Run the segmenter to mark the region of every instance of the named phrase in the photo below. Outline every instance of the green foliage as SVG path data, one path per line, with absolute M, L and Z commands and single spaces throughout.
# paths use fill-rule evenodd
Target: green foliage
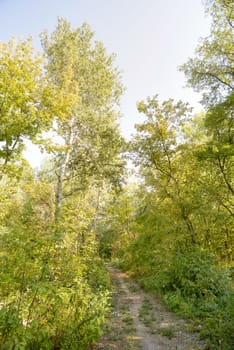
M 229 0 L 207 0 L 207 9 L 213 20 L 210 37 L 204 39 L 199 46 L 195 57 L 182 66 L 190 85 L 203 94 L 203 102 L 207 108 L 207 112 L 193 118 L 189 106 L 181 101 L 176 103 L 171 99 L 160 103 L 157 96 L 138 103 L 138 109 L 147 119 L 136 126 L 137 132 L 128 148 L 142 178 L 141 183 L 127 186 L 117 193 L 111 191 L 111 185 L 119 185 L 124 165 L 121 153 L 126 145 L 119 133 L 118 118 L 119 99 L 123 90 L 118 69 L 114 66 L 114 55 L 108 55 L 103 45 L 93 40 L 93 34 L 87 23 L 74 30 L 67 21 L 59 18 L 57 28 L 51 35 L 45 33 L 41 36 L 47 64 L 32 50 L 31 41 L 0 43 L 0 145 L 0 349 L 48 349 L 85 349 L 99 337 L 108 306 L 111 283 L 103 261 L 99 256 L 117 261 L 134 275 L 146 289 L 160 293 L 170 308 L 202 324 L 201 336 L 209 340 L 211 349 L 231 350 L 234 342 L 233 320 L 234 316 L 233 289 L 229 276 L 233 272 L 230 266 L 233 260 L 233 89 L 232 14 L 233 6 Z M 22 157 L 25 137 L 39 144 L 54 154 L 49 169 L 44 169 L 34 178 L 32 171 Z M 60 137 L 62 144 L 56 145 L 50 140 L 44 140 L 43 132 L 52 129 Z M 173 337 L 173 329 L 160 329 L 163 335 Z M 141 317 L 149 311 L 143 308 Z M 125 322 L 129 324 L 133 321 L 126 317 Z M 108 193 L 102 194 L 105 186 Z
M 159 279 L 159 288 L 163 291 L 175 291 L 179 289 L 181 294 L 184 298 L 189 297 L 189 298 L 200 299 L 206 302 L 206 300 L 212 300 L 224 293 L 227 280 L 226 279 L 223 270 L 218 270 L 214 265 L 213 257 L 207 251 L 194 250 L 189 247 L 184 251 L 179 251 L 172 255 L 170 264 L 166 270 L 165 277 L 163 271 Z
M 123 90 L 120 80 L 120 74 L 114 62 L 114 55 L 108 55 L 102 43 L 94 40 L 94 34 L 86 23 L 79 28 L 72 29 L 70 23 L 59 17 L 56 29 L 52 34 L 42 33 L 42 43 L 47 60 L 47 69 L 50 77 L 55 84 L 60 89 L 61 93 L 68 102 L 70 108 L 64 116 L 57 121 L 56 131 L 63 140 L 65 149 L 56 156 L 56 162 L 60 168 L 60 176 L 62 183 L 64 179 L 64 173 L 66 168 L 66 178 L 70 177 L 70 184 L 75 177 L 75 183 L 73 187 L 78 189 L 86 187 L 96 179 L 103 181 L 108 178 L 113 183 L 117 183 L 123 167 L 123 161 L 119 155 L 122 150 L 123 140 L 119 132 L 118 117 L 118 108 L 119 100 Z
M 50 35 L 44 33 L 42 40 L 45 51 L 46 65 L 41 55 L 35 54 L 30 41 L 0 43 L 0 64 L 1 68 L 0 87 L 0 242 L 0 349 L 85 349 L 97 339 L 100 334 L 109 303 L 110 278 L 97 252 L 96 228 L 103 187 L 108 181 L 117 186 L 124 164 L 120 154 L 124 143 L 119 131 L 117 107 L 122 90 L 119 71 L 114 65 L 114 55 L 108 55 L 102 43 L 93 40 L 93 34 L 88 25 L 84 24 L 81 28 L 73 30 L 67 21 L 59 19 L 55 32 Z M 41 170 L 35 179 L 32 171 L 22 157 L 25 137 L 54 154 L 49 166 Z M 56 144 L 45 138 L 45 131 L 53 131 L 60 139 L 60 145 Z
M 99 251 L 102 257 L 109 260 L 112 256 L 121 255 L 121 247 L 123 246 L 126 248 L 130 241 L 135 239 L 135 233 L 138 229 L 138 224 L 135 220 L 135 214 L 138 207 L 138 197 L 136 191 L 136 186 L 132 185 L 131 187 L 126 187 L 121 191 L 117 193 L 111 193 L 107 195 L 105 202 L 100 213 L 97 228 L 99 243 Z
M 193 250 L 189 249 L 185 251 L 178 250 L 171 256 L 171 263 L 158 275 L 157 282 L 157 286 L 163 295 L 166 303 L 174 310 L 180 314 L 199 319 L 203 326 L 201 336 L 205 337 L 214 349 L 231 349 L 233 344 L 233 293 L 227 271 L 219 268 L 215 265 L 213 257 L 207 251 Z
M 233 3 L 228 0 L 208 0 L 205 5 L 212 18 L 211 33 L 209 37 L 202 39 L 197 49 L 195 58 L 191 58 L 181 69 L 185 72 L 189 86 L 193 87 L 196 91 L 203 93 L 203 103 L 208 110 L 193 118 L 189 106 L 181 101 L 177 103 L 170 99 L 160 103 L 157 95 L 144 101 L 138 102 L 138 110 L 145 115 L 145 120 L 136 126 L 136 134 L 129 147 L 133 161 L 141 177 L 141 183 L 131 197 L 128 186 L 118 197 L 106 204 L 103 210 L 105 217 L 100 223 L 101 251 L 120 263 L 121 267 L 133 274 L 147 290 L 159 292 L 171 309 L 195 320 L 202 326 L 201 334 L 208 342 L 208 348 L 228 350 L 233 348 L 233 286 L 230 281 L 228 269 L 233 263 L 233 193 L 233 149 Z
M 185 242 L 178 242 L 173 249 L 164 248 L 162 243 L 159 239 L 155 239 L 153 235 L 147 234 L 141 234 L 137 240 L 128 246 L 125 254 L 121 255 L 121 266 L 132 273 L 146 290 L 159 293 L 169 308 L 183 316 L 191 318 L 201 325 L 201 335 L 211 347 L 213 349 L 223 349 L 227 350 L 232 349 L 233 343 L 233 305 L 234 295 L 230 277 L 230 273 L 228 269 L 218 267 L 212 254 L 207 251 L 192 247 Z
M 11 214 L 11 222 L 5 229 L 1 228 L 1 264 L 0 293 L 1 297 L 0 320 L 0 343 L 2 349 L 18 348 L 23 349 L 52 349 L 56 348 L 73 349 L 85 349 L 88 343 L 92 343 L 100 335 L 101 327 L 108 307 L 110 282 L 102 263 L 95 254 L 94 248 L 90 249 L 85 255 L 72 249 L 75 243 L 68 230 L 67 235 L 58 234 L 54 229 L 53 209 L 54 205 L 53 198 L 53 186 L 37 181 L 31 184 L 23 184 L 9 210 Z
M 44 66 L 42 58 L 39 54 L 35 54 L 32 46 L 31 39 L 24 41 L 18 41 L 11 39 L 8 44 L 0 42 L 0 65 L 1 69 L 0 82 L 0 140 L 1 144 L 0 151 L 0 176 L 4 173 L 11 171 L 16 175 L 9 163 L 14 162 L 16 163 L 15 167 L 20 164 L 22 151 L 24 148 L 25 137 L 33 141 L 44 131 L 48 131 L 52 125 L 55 113 L 59 116 L 60 112 L 56 107 L 57 103 L 54 99 L 56 92 L 55 86 L 49 80 L 47 75 L 44 70 Z
M 217 259 L 228 259 L 227 242 L 219 230 L 230 230 L 226 226 L 229 219 L 229 215 L 216 206 L 207 183 L 197 183 L 189 171 L 184 172 L 180 167 L 181 175 L 186 186 L 184 186 L 178 173 L 178 181 L 180 185 L 180 198 L 189 209 L 193 224 L 196 229 L 197 244 L 195 246 L 188 237 L 183 222 L 178 215 L 178 210 L 173 201 L 165 196 L 165 192 L 160 190 L 158 178 L 154 183 L 150 180 L 150 187 L 141 184 L 131 195 L 128 188 L 113 201 L 108 203 L 102 212 L 106 214 L 105 219 L 101 221 L 99 229 L 105 238 L 102 242 L 104 252 L 106 242 L 111 250 L 112 258 L 119 261 L 121 267 L 134 275 L 146 290 L 160 293 L 165 301 L 171 309 L 202 324 L 202 330 L 201 334 L 214 349 L 231 349 L 233 326 L 231 319 L 232 315 L 233 292 L 229 277 L 229 269 L 218 267 L 217 261 L 211 252 L 215 251 Z M 192 165 L 199 164 L 200 160 L 188 149 L 190 157 L 182 159 L 193 162 L 187 169 Z M 177 149 L 174 149 L 173 164 L 179 164 L 175 162 Z M 185 146 L 179 145 L 178 152 L 186 150 Z M 199 173 L 200 169 L 191 168 Z M 124 234 L 128 226 L 128 235 Z M 231 236 L 229 243 L 231 248 Z M 172 186 L 168 190 L 172 191 Z M 140 201 L 135 199 L 140 197 Z M 130 225 L 126 225 L 127 220 Z
M 202 101 L 204 105 L 209 106 L 222 102 L 234 89 L 233 82 L 233 9 L 233 5 L 232 1 L 226 0 L 212 0 L 207 2 L 207 9 L 212 17 L 211 34 L 206 38 L 202 39 L 196 50 L 196 54 L 194 58 L 190 58 L 185 64 L 181 66 L 181 70 L 185 73 L 189 85 L 199 92 L 203 92 L 203 97 Z

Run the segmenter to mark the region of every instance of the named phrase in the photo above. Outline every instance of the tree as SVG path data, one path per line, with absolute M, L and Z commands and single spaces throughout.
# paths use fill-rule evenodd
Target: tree
M 59 19 L 56 31 L 49 36 L 47 32 L 42 35 L 42 42 L 48 62 L 47 68 L 54 83 L 63 91 L 64 95 L 70 95 L 70 110 L 64 118 L 57 122 L 57 132 L 63 141 L 64 151 L 57 154 L 58 178 L 56 196 L 56 218 L 61 206 L 62 199 L 70 193 L 80 189 L 91 180 L 108 178 L 116 182 L 123 165 L 120 155 L 123 141 L 120 135 L 117 119 L 117 108 L 122 90 L 122 86 L 119 79 L 119 72 L 114 66 L 114 56 L 108 55 L 100 42 L 93 43 L 93 34 L 86 23 L 76 30 L 72 30 L 70 24 L 63 19 Z M 67 193 L 63 193 L 66 186 L 63 186 L 68 178 L 70 183 Z
M 234 18 L 234 9 L 233 2 L 228 0 L 212 0 L 207 2 L 207 11 L 211 14 L 212 18 L 211 33 L 209 37 L 203 39 L 196 50 L 196 57 L 188 59 L 187 63 L 183 64 L 180 68 L 185 74 L 187 78 L 188 86 L 192 87 L 199 92 L 203 91 L 203 97 L 202 101 L 205 106 L 209 107 L 210 105 L 224 101 L 227 96 L 233 92 L 234 88 L 233 81 L 234 77 L 233 40 L 233 36 L 234 26 L 233 22 Z
M 145 178 L 148 185 L 156 189 L 162 199 L 169 198 L 170 200 L 177 209 L 182 220 L 185 224 L 191 240 L 194 244 L 196 241 L 196 234 L 191 219 L 191 213 L 192 207 L 189 202 L 188 194 L 186 190 L 188 174 L 193 166 L 188 162 L 186 166 L 182 169 L 180 164 L 182 158 L 185 166 L 185 159 L 188 153 L 184 148 L 182 144 L 183 140 L 182 127 L 185 122 L 189 117 L 190 113 L 190 109 L 187 104 L 181 102 L 175 103 L 171 100 L 165 101 L 160 104 L 156 95 L 153 99 L 148 98 L 147 103 L 143 102 L 138 103 L 138 110 L 146 115 L 146 121 L 136 126 L 138 132 L 133 143 L 133 149 L 136 156 L 135 161 L 136 165 L 140 165 Z
M 233 174 L 234 141 L 234 117 L 233 113 L 234 93 L 227 97 L 225 101 L 214 106 L 209 109 L 206 114 L 205 121 L 205 125 L 207 133 L 209 137 L 208 141 L 203 145 L 203 151 L 199 152 L 198 155 L 199 157 L 204 159 L 209 160 L 213 163 L 213 168 L 216 168 L 220 175 L 228 192 L 233 196 L 234 195 Z
M 233 105 L 234 87 L 233 83 L 234 79 L 234 66 L 233 53 L 234 9 L 233 2 L 228 0 L 208 0 L 206 3 L 206 10 L 211 16 L 212 20 L 210 36 L 202 40 L 196 51 L 196 56 L 180 67 L 185 73 L 189 86 L 193 87 L 196 91 L 203 93 L 202 103 L 206 108 L 206 112 L 204 116 L 204 125 L 203 132 L 206 137 L 197 149 L 196 156 L 200 163 L 199 167 L 203 168 L 203 174 L 199 180 L 202 182 L 201 187 L 212 204 L 212 208 L 213 217 L 210 222 L 214 234 L 219 226 L 218 240 L 216 246 L 218 247 L 219 242 L 223 242 L 220 246 L 218 255 L 222 254 L 222 258 L 232 260 L 233 233 L 231 227 L 233 223 L 233 215 L 234 209 L 233 200 L 234 196 L 233 171 L 234 143 Z
M 96 223 L 98 218 L 101 187 L 105 182 L 118 183 L 123 164 L 120 153 L 123 143 L 118 126 L 118 101 L 122 90 L 118 70 L 114 67 L 113 58 L 107 54 L 102 44 L 93 42 L 91 30 L 85 25 L 80 29 L 72 31 L 68 22 L 60 20 L 56 31 L 51 36 L 44 34 L 43 40 L 47 59 L 46 63 L 39 55 L 34 54 L 30 40 L 17 43 L 2 44 L 0 56 L 1 75 L 0 80 L 0 170 L 3 174 L 0 189 L 0 244 L 1 248 L 0 293 L 1 300 L 0 315 L 0 348 L 43 348 L 86 349 L 100 334 L 109 299 L 108 295 L 109 279 L 101 260 L 98 256 L 96 238 Z M 34 177 L 31 169 L 27 168 L 21 155 L 26 138 L 40 145 L 53 155 L 49 169 L 46 163 L 44 169 Z M 46 139 L 45 131 L 55 131 L 55 140 Z M 22 164 L 22 175 L 18 180 L 14 166 L 18 168 Z
M 42 58 L 39 54 L 35 54 L 32 45 L 31 39 L 24 41 L 16 41 L 12 39 L 7 43 L 0 43 L 0 66 L 1 70 L 0 81 L 0 175 L 4 173 L 9 162 L 19 162 L 20 161 L 25 139 L 34 140 L 41 133 L 50 129 L 56 109 L 52 99 L 56 93 L 54 87 L 49 81 L 43 67 L 43 62 Z

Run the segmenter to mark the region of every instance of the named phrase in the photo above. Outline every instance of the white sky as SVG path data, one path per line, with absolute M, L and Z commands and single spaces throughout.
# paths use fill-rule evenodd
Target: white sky
M 124 136 L 129 138 L 134 131 L 134 124 L 141 120 L 136 109 L 136 102 L 156 94 L 163 100 L 171 97 L 176 100 L 182 99 L 198 109 L 199 96 L 189 89 L 184 89 L 185 81 L 183 73 L 178 72 L 177 67 L 186 61 L 189 56 L 193 56 L 194 50 L 198 43 L 199 38 L 209 34 L 209 19 L 205 17 L 201 0 L 0 0 L 0 41 L 7 41 L 12 37 L 21 37 L 25 38 L 30 35 L 34 36 L 36 48 L 40 48 L 39 35 L 45 28 L 52 32 L 55 28 L 58 16 L 64 17 L 71 22 L 74 28 L 79 27 L 85 20 L 95 32 L 95 38 L 103 42 L 109 53 L 113 52 L 117 54 L 116 62 L 123 73 L 123 82 L 127 90 L 122 99 L 122 113 L 121 128 Z M 40 154 L 33 148 L 26 154 L 32 166 L 37 166 L 41 158 Z

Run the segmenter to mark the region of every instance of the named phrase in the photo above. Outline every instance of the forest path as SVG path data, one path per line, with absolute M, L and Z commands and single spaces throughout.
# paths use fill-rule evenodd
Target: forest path
M 100 342 L 96 345 L 95 350 L 187 350 L 203 349 L 204 345 L 199 339 L 197 334 L 188 332 L 189 324 L 168 311 L 156 296 L 146 293 L 126 274 L 114 268 L 108 268 L 112 278 L 114 287 L 113 306 L 113 311 L 110 317 L 109 323 L 106 327 L 104 334 Z

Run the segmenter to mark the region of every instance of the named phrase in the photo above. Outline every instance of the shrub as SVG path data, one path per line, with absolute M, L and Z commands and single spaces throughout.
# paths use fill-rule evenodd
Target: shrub
M 233 322 L 234 316 L 234 297 L 227 271 L 216 266 L 213 256 L 208 252 L 199 250 L 198 248 L 191 248 L 185 251 L 176 251 L 172 256 L 170 262 L 158 276 L 158 281 L 157 286 L 163 295 L 166 303 L 170 308 L 183 315 L 199 319 L 203 326 L 201 336 L 206 338 L 212 349 L 231 350 L 234 344 L 234 326 Z

